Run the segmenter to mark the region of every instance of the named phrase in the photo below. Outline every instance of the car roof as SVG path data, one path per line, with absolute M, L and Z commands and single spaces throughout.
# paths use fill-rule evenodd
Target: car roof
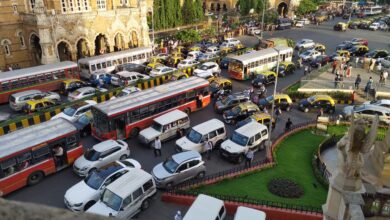
M 27 91 L 18 92 L 11 95 L 12 96 L 16 97 L 28 95 L 36 93 L 42 93 L 42 91 L 38 90 L 25 90 Z
M 80 92 L 82 92 L 80 93 L 91 90 L 95 90 L 95 88 L 91 87 L 82 87 L 76 90 Z
M 256 120 L 264 118 L 269 118 L 272 116 L 268 113 L 264 113 L 262 112 L 260 113 L 256 113 L 250 116 L 252 118 L 256 119 Z
M 213 62 L 206 62 L 201 65 L 204 65 L 208 66 L 215 65 L 219 65 L 217 63 Z
M 208 133 L 214 130 L 217 128 L 225 127 L 225 126 L 223 122 L 219 120 L 214 118 L 202 123 L 195 126 L 192 128 L 201 134 L 203 135 Z
M 260 131 L 267 129 L 267 127 L 266 126 L 255 121 L 253 121 L 235 130 L 235 132 L 242 134 L 242 135 L 250 137 L 256 134 Z
M 136 189 L 140 187 L 148 181 L 152 179 L 152 176 L 148 173 L 141 169 L 135 168 L 129 168 L 129 172 L 123 175 L 115 181 L 107 186 L 106 190 L 107 189 L 114 193 L 122 198 L 126 198 L 129 195 Z
M 179 110 L 174 110 L 170 112 L 169 112 L 158 117 L 154 119 L 154 121 L 162 125 L 167 125 L 165 124 L 171 123 L 176 120 L 184 118 L 189 116 L 187 114 Z
M 198 196 L 192 204 L 191 206 L 184 217 L 183 220 L 200 220 L 198 219 L 206 220 L 215 220 L 215 216 L 217 216 L 222 206 L 224 206 L 224 202 L 221 200 L 217 199 L 213 197 L 202 194 L 199 194 Z
M 255 220 L 264 220 L 266 219 L 266 215 L 265 212 L 255 209 L 242 206 L 239 206 L 237 209 L 234 220 L 248 220 L 246 219 Z
M 71 108 L 76 109 L 89 105 L 87 106 L 92 105 L 98 104 L 95 101 L 91 100 L 84 100 L 86 101 L 82 101 L 75 103 L 74 105 L 68 106 Z
M 202 158 L 199 152 L 195 151 L 186 151 L 184 152 L 183 152 L 172 155 L 172 159 L 179 164 L 180 164 L 186 161 L 197 158 Z
M 116 162 L 116 161 L 111 163 L 110 163 L 104 166 L 99 168 L 97 171 L 98 175 L 104 179 L 111 175 L 112 174 L 122 169 L 123 168 L 122 164 Z
M 44 98 L 40 99 L 33 99 L 26 101 L 26 103 L 27 105 L 36 104 L 46 101 L 48 102 L 52 102 L 53 101 L 46 99 L 48 98 Z
M 75 82 L 82 82 L 82 80 L 77 79 L 73 78 L 71 79 L 67 79 L 62 81 L 66 83 Z
M 377 100 L 378 103 L 383 104 L 390 104 L 390 100 L 388 99 L 380 99 L 382 100 Z
M 219 83 L 231 82 L 230 83 L 232 82 L 228 79 L 223 77 L 219 77 L 215 79 L 214 82 Z
M 279 65 L 292 65 L 295 63 L 288 61 L 284 61 L 279 63 L 281 64 Z
M 276 75 L 276 73 L 272 71 L 268 70 L 266 71 L 264 71 L 257 74 L 255 75 L 262 75 L 266 76 L 271 75 Z
M 290 95 L 284 94 L 275 94 L 275 99 L 285 98 L 290 99 L 292 99 L 288 96 Z
M 104 141 L 95 145 L 92 147 L 95 151 L 102 152 L 103 152 L 114 147 L 114 146 L 118 146 L 119 145 L 118 142 L 117 142 L 113 140 L 108 140 Z
M 386 107 L 376 105 L 368 104 L 364 104 L 361 106 L 364 106 L 364 110 L 368 109 L 372 110 L 376 110 L 385 112 L 390 113 L 390 109 Z
M 255 104 L 251 102 L 243 102 L 245 103 L 240 103 L 239 106 L 241 108 L 249 108 L 253 107 L 256 108 L 257 106 L 257 108 L 259 107 Z

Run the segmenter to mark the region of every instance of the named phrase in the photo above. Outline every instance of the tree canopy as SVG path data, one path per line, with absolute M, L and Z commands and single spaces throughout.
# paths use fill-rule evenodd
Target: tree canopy
M 301 1 L 298 7 L 296 12 L 301 15 L 304 15 L 314 11 L 317 10 L 317 3 L 316 3 L 312 0 L 301 0 Z

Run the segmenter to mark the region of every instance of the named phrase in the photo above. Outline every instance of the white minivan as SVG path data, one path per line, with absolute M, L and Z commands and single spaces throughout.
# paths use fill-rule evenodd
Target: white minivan
M 239 206 L 237 209 L 236 214 L 235 212 L 234 220 L 266 220 L 266 216 L 265 212 L 255 209 L 242 206 Z
M 150 199 L 156 192 L 156 186 L 154 180 L 150 174 L 141 169 L 133 168 L 131 171 L 123 175 L 114 182 L 108 185 L 103 192 L 98 202 L 97 202 L 86 211 L 89 213 L 105 216 L 110 216 L 122 219 L 129 219 L 141 211 L 147 209 L 150 205 Z
M 219 147 L 226 138 L 226 131 L 225 124 L 221 121 L 217 119 L 212 119 L 202 123 L 194 127 L 189 131 L 187 135 L 181 138 L 176 141 L 176 150 L 180 152 L 181 151 L 187 151 L 192 150 L 196 151 L 200 153 L 204 152 L 204 143 L 207 141 L 211 141 L 214 147 Z
M 217 199 L 213 197 L 202 194 L 199 194 L 185 215 L 183 219 L 184 220 L 223 220 L 226 216 L 226 209 L 222 200 Z
M 139 139 L 141 143 L 152 147 L 154 143 L 155 138 L 158 136 L 161 141 L 165 141 L 175 137 L 178 129 L 188 129 L 190 126 L 190 120 L 187 114 L 179 110 L 175 110 L 168 113 L 162 115 L 158 117 L 153 120 L 153 124 L 149 127 L 139 132 Z
M 124 86 L 131 85 L 135 84 L 138 80 L 148 80 L 150 77 L 146 75 L 140 73 L 134 72 L 122 71 L 115 74 L 111 77 L 111 84 L 118 86 Z
M 268 130 L 266 126 L 255 121 L 253 121 L 235 130 L 230 139 L 226 140 L 221 144 L 220 151 L 221 156 L 235 162 L 240 163 L 244 160 L 245 154 L 249 149 L 254 150 L 258 150 L 264 148 L 265 142 L 268 138 Z

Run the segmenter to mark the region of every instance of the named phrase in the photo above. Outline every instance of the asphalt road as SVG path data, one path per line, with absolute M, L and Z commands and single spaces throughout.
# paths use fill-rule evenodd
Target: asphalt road
M 390 32 L 373 32 L 366 30 L 349 30 L 346 32 L 336 32 L 332 30 L 334 24 L 337 20 L 322 24 L 320 27 L 309 25 L 301 29 L 294 29 L 265 34 L 265 37 L 285 37 L 297 40 L 304 38 L 309 38 L 326 45 L 328 54 L 332 53 L 337 45 L 344 41 L 356 37 L 361 37 L 369 39 L 369 48 L 384 48 L 389 49 L 388 40 L 390 37 Z M 42 182 L 32 187 L 26 187 L 10 194 L 6 198 L 8 199 L 42 204 L 62 208 L 64 208 L 63 199 L 66 190 L 82 179 L 73 174 L 71 167 L 58 173 L 45 178 Z M 138 144 L 136 140 L 128 140 L 131 151 L 131 158 L 138 160 L 141 164 L 143 169 L 150 172 L 155 165 L 161 162 L 167 157 L 174 153 L 174 140 L 163 144 L 162 157 L 154 158 L 152 150 Z M 172 219 L 178 209 L 185 213 L 188 207 L 174 205 L 161 202 L 160 197 L 160 191 L 154 198 L 149 209 L 139 214 L 136 219 Z M 315 118 L 315 113 L 307 114 L 299 111 L 294 108 L 289 112 L 283 112 L 282 116 L 272 134 L 273 136 L 283 132 L 285 122 L 289 116 L 293 123 L 299 123 L 311 120 Z M 210 161 L 206 160 L 207 172 L 209 174 L 232 168 L 237 165 L 226 161 L 219 157 L 218 152 L 214 152 Z M 214 114 L 212 105 L 201 111 L 193 113 L 190 116 L 192 126 L 203 122 L 212 118 L 217 118 L 222 119 L 221 115 Z M 302 70 L 298 70 L 293 74 L 279 80 L 277 91 L 299 80 L 303 75 Z M 234 81 L 233 86 L 235 91 L 241 91 L 250 87 L 250 81 Z M 252 46 L 257 42 L 257 38 L 245 36 L 241 38 L 242 42 L 248 46 Z M 98 142 L 90 137 L 83 140 L 83 143 L 87 148 Z M 264 151 L 256 154 L 255 159 L 259 160 L 264 158 Z M 268 95 L 274 88 L 271 84 L 268 88 Z M 337 112 L 341 112 L 342 106 L 337 106 Z M 229 134 L 234 128 L 229 126 Z M 227 73 L 224 70 L 223 74 Z

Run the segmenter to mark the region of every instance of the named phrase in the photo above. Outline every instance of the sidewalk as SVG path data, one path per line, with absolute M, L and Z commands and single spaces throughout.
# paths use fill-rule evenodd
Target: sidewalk
M 361 68 L 360 64 L 356 69 L 352 64 L 352 71 L 351 77 L 344 77 L 343 83 L 339 82 L 336 89 L 335 82 L 335 74 L 332 74 L 332 69 L 330 68 L 323 72 L 324 73 L 319 73 L 319 70 L 315 70 L 310 74 L 301 80 L 301 86 L 297 91 L 310 93 L 315 92 L 337 92 L 352 93 L 354 90 L 354 85 L 358 74 L 360 74 L 362 80 L 359 86 L 359 90 L 356 91 L 358 95 L 365 96 L 364 89 L 370 77 L 374 78 L 373 79 L 373 84 L 376 91 L 376 96 L 390 96 L 390 86 L 389 77 L 385 85 L 379 85 L 379 73 L 367 72 L 367 70 Z

